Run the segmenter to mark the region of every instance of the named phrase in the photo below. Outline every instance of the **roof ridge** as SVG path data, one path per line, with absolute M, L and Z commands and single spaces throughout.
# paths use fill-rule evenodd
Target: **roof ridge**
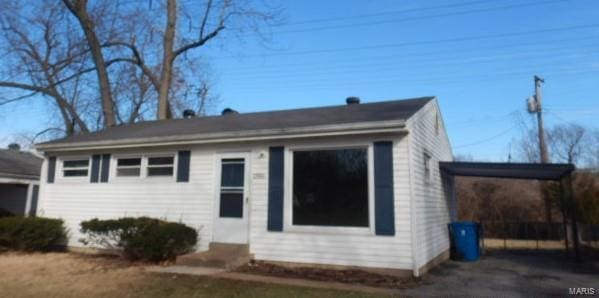
M 320 127 L 328 125 L 342 125 L 365 122 L 377 122 L 395 120 L 406 120 L 428 103 L 437 97 L 432 96 L 369 102 L 364 103 L 310 107 L 242 113 L 225 115 L 214 115 L 185 119 L 154 120 L 116 126 L 98 131 L 87 133 L 82 133 L 67 137 L 38 144 L 38 150 L 44 146 L 63 143 L 98 142 L 104 140 L 116 140 L 150 138 L 166 138 L 176 135 L 195 135 L 204 133 L 243 132 L 261 131 L 277 129 Z
M 355 105 L 342 104 L 338 105 L 316 106 L 296 108 L 273 110 L 243 112 L 227 115 L 227 117 L 237 117 L 247 115 L 252 115 L 283 112 L 295 112 L 326 109 L 346 107 L 350 107 Z M 191 118 L 191 119 L 180 118 L 168 119 L 157 119 L 131 123 L 127 123 L 115 126 L 113 128 L 120 127 L 144 124 L 150 124 L 164 122 L 187 121 L 192 120 L 205 119 L 218 118 L 224 116 L 220 114 L 213 115 L 209 115 Z M 424 97 L 419 97 L 403 99 L 398 99 L 378 101 L 360 103 L 354 106 L 367 106 L 379 104 L 388 104 L 400 102 L 415 101 L 429 101 L 435 98 L 435 96 L 422 96 Z

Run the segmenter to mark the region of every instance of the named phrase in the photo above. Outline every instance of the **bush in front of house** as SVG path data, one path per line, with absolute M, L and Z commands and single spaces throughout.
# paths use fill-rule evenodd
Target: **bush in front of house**
M 0 218 L 0 248 L 4 250 L 12 250 L 32 252 L 35 251 L 49 251 L 64 247 L 67 239 L 65 228 L 61 219 L 55 219 L 36 217 L 31 217 L 12 216 Z
M 120 253 L 125 259 L 157 262 L 169 260 L 173 260 L 179 255 L 192 251 L 198 240 L 198 235 L 196 230 L 181 223 L 170 222 L 158 219 L 143 217 L 136 218 L 132 217 L 124 217 L 124 218 L 104 220 L 96 219 L 81 222 L 81 231 L 86 237 L 80 240 L 84 244 L 111 250 Z
M 0 208 L 0 218 L 6 217 L 15 216 L 15 214 L 7 210 Z

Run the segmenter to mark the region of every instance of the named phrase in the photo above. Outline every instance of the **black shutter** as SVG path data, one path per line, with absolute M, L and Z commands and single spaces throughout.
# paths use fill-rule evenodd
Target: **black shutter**
M 269 165 L 268 184 L 268 210 L 267 231 L 283 231 L 283 213 L 284 177 L 284 147 L 271 147 L 269 151 Z
M 376 235 L 395 235 L 394 205 L 393 182 L 393 153 L 392 155 L 393 143 L 390 141 L 380 141 L 374 143 L 374 163 L 375 209 L 375 231 Z
M 189 181 L 190 159 L 190 151 L 179 151 L 178 154 L 177 178 L 177 182 L 187 182 Z
M 104 154 L 103 156 L 102 154 L 102 159 L 100 175 L 100 182 L 108 182 L 109 176 L 110 158 L 110 154 Z
M 101 155 L 93 155 L 92 158 L 91 169 L 90 182 L 93 183 L 97 183 L 99 180 L 99 175 L 100 165 Z
M 49 157 L 48 161 L 47 178 L 47 183 L 54 183 L 55 177 L 56 161 L 56 157 Z

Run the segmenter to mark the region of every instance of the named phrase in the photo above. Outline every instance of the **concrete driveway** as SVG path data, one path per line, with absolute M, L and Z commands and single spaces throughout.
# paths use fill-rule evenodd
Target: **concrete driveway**
M 558 254 L 521 253 L 515 252 L 496 251 L 489 253 L 478 262 L 469 263 L 450 261 L 433 270 L 423 278 L 422 285 L 413 289 L 402 291 L 402 294 L 413 296 L 496 296 L 522 297 L 539 296 L 567 296 L 570 288 L 593 288 L 599 297 L 599 264 L 589 263 L 582 265 L 566 260 Z

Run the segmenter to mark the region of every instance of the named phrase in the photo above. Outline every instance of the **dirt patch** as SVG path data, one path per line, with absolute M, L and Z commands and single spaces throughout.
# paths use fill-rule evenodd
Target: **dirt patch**
M 238 268 L 234 271 L 245 273 L 287 278 L 296 278 L 303 279 L 326 282 L 337 282 L 353 284 L 358 284 L 375 287 L 379 287 L 397 289 L 405 289 L 414 287 L 418 285 L 419 280 L 411 277 L 399 277 L 395 276 L 378 274 L 354 269 L 339 270 L 307 267 L 296 267 L 292 268 L 276 265 L 261 261 L 256 261 Z

